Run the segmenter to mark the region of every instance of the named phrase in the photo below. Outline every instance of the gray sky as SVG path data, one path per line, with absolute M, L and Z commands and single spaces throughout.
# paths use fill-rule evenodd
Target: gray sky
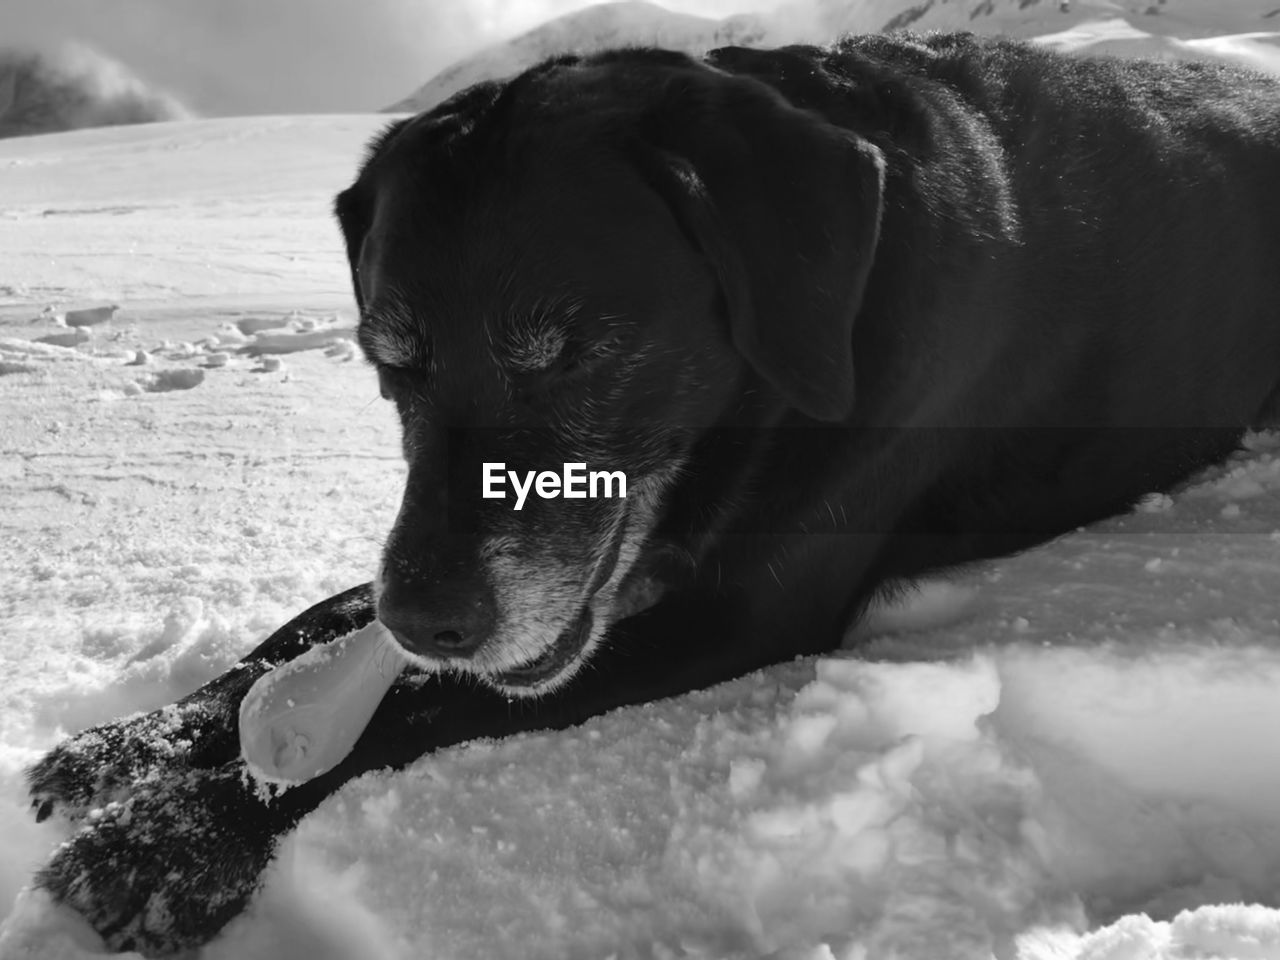
M 490 42 L 521 32 L 552 16 L 588 5 L 587 0 L 4 0 L 0 12 L 0 43 L 46 44 L 76 39 L 125 64 L 147 81 L 171 93 L 199 113 L 209 115 L 286 112 L 363 111 L 378 109 L 406 95 L 444 66 Z M 664 0 L 663 7 L 716 16 L 772 4 L 775 0 Z

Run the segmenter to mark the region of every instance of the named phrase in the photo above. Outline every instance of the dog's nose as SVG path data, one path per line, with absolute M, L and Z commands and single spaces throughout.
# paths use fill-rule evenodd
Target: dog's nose
M 378 617 L 404 647 L 413 653 L 437 659 L 466 659 L 471 657 L 492 634 L 495 621 L 493 596 L 487 585 L 478 579 L 447 579 L 428 587 L 385 584 L 378 606 Z

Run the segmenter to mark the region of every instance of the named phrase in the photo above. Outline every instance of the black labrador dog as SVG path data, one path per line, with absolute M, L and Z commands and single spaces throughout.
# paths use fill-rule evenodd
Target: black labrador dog
M 913 577 L 1025 548 L 1123 510 L 1233 452 L 1245 428 L 1272 409 L 1280 379 L 1280 82 L 1208 64 L 1070 59 L 1024 43 L 949 35 L 855 37 L 826 48 L 716 49 L 700 59 L 648 48 L 550 60 L 505 83 L 485 83 L 385 131 L 336 205 L 362 316 L 358 339 L 402 421 L 408 482 L 377 581 L 321 603 L 281 629 L 229 672 L 170 708 L 85 731 L 52 751 L 29 774 L 38 817 L 58 812 L 79 825 L 36 881 L 87 917 L 112 946 L 159 955 L 206 941 L 246 906 L 278 838 L 350 778 L 468 739 L 573 725 L 609 709 L 701 688 L 789 658 L 832 650 L 873 600 Z M 237 702 L 262 672 L 377 616 L 391 629 L 412 660 L 351 754 L 335 768 L 267 803 L 246 780 L 236 732 Z M 530 487 L 529 474 L 565 470 L 625 473 L 626 496 L 592 496 L 565 476 Z

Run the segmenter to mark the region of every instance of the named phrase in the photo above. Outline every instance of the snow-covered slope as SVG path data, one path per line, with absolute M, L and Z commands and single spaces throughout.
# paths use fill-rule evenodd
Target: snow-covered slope
M 852 4 L 839 0 L 806 0 L 799 9 L 815 4 L 828 28 L 869 31 L 909 28 L 915 30 L 969 30 L 1026 37 L 1067 28 L 1081 22 L 1119 17 L 1152 34 L 1185 37 L 1273 30 L 1280 3 L 1275 0 L 1071 0 L 1064 11 L 1059 0 L 863 0 Z
M 82 44 L 69 43 L 47 50 L 0 50 L 0 138 L 92 127 L 178 119 L 189 115 L 185 108 L 171 95 L 152 89 L 121 64 Z
M 1065 30 L 1036 37 L 1036 41 L 1064 51 L 1082 55 L 1134 56 L 1167 59 L 1191 59 L 1217 61 L 1256 70 L 1280 74 L 1280 31 L 1261 31 L 1241 34 L 1203 37 L 1187 39 L 1144 32 L 1120 17 L 1106 20 L 1086 22 Z
M 386 118 L 362 116 L 236 118 L 153 124 L 13 139 L 4 143 L 0 163 L 0 307 L 89 297 L 131 301 L 245 294 L 286 299 L 297 292 L 325 290 L 335 302 L 348 302 L 348 281 L 330 207 L 333 193 L 349 183 L 365 140 Z
M 511 40 L 488 47 L 442 71 L 409 96 L 388 108 L 392 113 L 426 110 L 473 83 L 510 76 L 550 56 L 567 52 L 585 53 L 621 44 L 654 45 L 698 53 L 723 45 L 772 46 L 796 42 L 826 42 L 842 34 L 896 30 L 961 30 L 1026 37 L 1057 33 L 1086 40 L 1061 43 L 1065 47 L 1087 52 L 1147 56 L 1221 59 L 1263 69 L 1276 69 L 1275 41 L 1280 25 L 1280 0 L 1073 0 L 1065 12 L 1055 0 L 798 0 L 752 14 L 746 13 L 720 21 L 678 13 L 642 0 L 597 4 L 560 17 Z
M 1174 498 L 1153 498 L 1140 512 L 926 591 L 905 610 L 883 612 L 880 627 L 911 624 L 912 632 L 861 640 L 843 655 L 787 664 L 706 692 L 603 716 L 575 730 L 466 745 L 352 784 L 305 821 L 285 846 L 254 906 L 201 954 L 202 960 L 635 957 L 800 960 L 1173 960 L 1280 957 L 1280 843 L 1280 435 L 1259 435 L 1236 461 Z M 346 268 L 327 208 L 381 117 L 228 119 L 65 134 L 0 143 L 0 677 L 0 959 L 87 960 L 102 948 L 79 920 L 23 886 L 64 833 L 55 821 L 36 826 L 26 811 L 19 770 L 67 731 L 168 701 L 218 674 L 295 611 L 371 575 L 403 481 L 394 415 L 351 347 Z M 120 303 L 109 323 L 70 330 L 56 321 L 63 309 Z

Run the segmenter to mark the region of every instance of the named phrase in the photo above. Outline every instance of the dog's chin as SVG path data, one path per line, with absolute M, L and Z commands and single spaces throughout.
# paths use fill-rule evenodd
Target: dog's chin
M 570 679 L 588 657 L 593 646 L 595 619 L 590 604 L 584 604 L 575 620 L 566 627 L 546 649 L 531 661 L 520 666 L 485 674 L 483 680 L 496 689 L 510 696 L 531 697 L 549 692 Z

